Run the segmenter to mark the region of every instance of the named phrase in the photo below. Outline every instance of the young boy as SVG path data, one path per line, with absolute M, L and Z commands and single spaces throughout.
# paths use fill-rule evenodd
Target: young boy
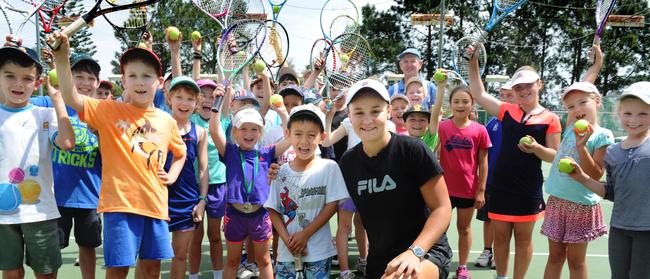
M 120 58 L 123 85 L 128 96 L 128 103 L 121 103 L 110 100 L 96 100 L 78 93 L 74 86 L 68 61 L 69 43 L 66 35 L 55 32 L 53 38 L 62 40 L 60 48 L 54 53 L 61 90 L 67 104 L 80 113 L 80 119 L 97 129 L 100 139 L 100 150 L 102 154 L 111 154 L 103 157 L 102 182 L 97 212 L 104 212 L 104 259 L 107 267 L 106 278 L 126 278 L 130 266 L 135 264 L 138 257 L 138 275 L 145 278 L 158 278 L 160 274 L 160 260 L 173 257 L 168 230 L 168 191 L 166 186 L 175 182 L 184 163 L 186 150 L 185 145 L 180 136 L 176 123 L 172 117 L 152 106 L 155 91 L 162 81 L 161 64 L 157 56 L 148 50 L 139 48 L 127 50 Z M 162 170 L 168 150 L 175 155 L 169 173 Z
M 90 96 L 96 99 L 108 99 L 113 97 L 113 85 L 110 81 L 106 80 L 101 80 L 99 86 L 99 87 L 94 94 Z
M 316 155 L 320 143 L 325 137 L 324 131 L 325 115 L 316 107 L 310 104 L 295 107 L 290 116 L 285 136 L 291 142 L 293 149 L 297 151 L 294 159 L 281 167 L 277 176 L 273 183 L 272 191 L 264 206 L 269 209 L 271 220 L 281 239 L 278 252 L 278 264 L 276 268 L 276 278 L 296 278 L 294 260 L 304 262 L 306 271 L 305 278 L 329 278 L 331 269 L 331 257 L 337 254 L 332 242 L 332 236 L 330 232 L 329 221 L 338 208 L 338 202 L 349 197 L 344 186 L 344 182 L 340 169 L 333 160 L 323 159 Z
M 50 92 L 54 109 L 36 107 L 30 104 L 29 99 L 33 92 L 43 82 L 40 78 L 43 68 L 35 51 L 21 47 L 6 46 L 0 49 L 0 91 L 4 97 L 0 109 L 0 188 L 0 238 L 3 242 L 3 249 L 0 249 L 0 270 L 3 270 L 3 278 L 24 278 L 23 258 L 32 269 L 37 278 L 56 278 L 57 271 L 62 263 L 56 219 L 60 217 L 57 207 L 53 189 L 53 177 L 51 157 L 53 144 L 64 150 L 73 149 L 75 137 L 60 93 L 51 88 Z
M 431 151 L 418 139 L 397 135 L 388 131 L 387 127 L 389 106 L 389 97 L 386 88 L 376 80 L 367 79 L 358 82 L 349 89 L 346 100 L 353 129 L 362 142 L 346 152 L 339 162 L 349 193 L 361 216 L 368 235 L 370 249 L 366 268 L 367 278 L 399 278 L 403 277 L 418 278 L 446 278 L 451 260 L 451 250 L 444 234 L 450 222 L 451 214 L 451 206 L 439 163 Z

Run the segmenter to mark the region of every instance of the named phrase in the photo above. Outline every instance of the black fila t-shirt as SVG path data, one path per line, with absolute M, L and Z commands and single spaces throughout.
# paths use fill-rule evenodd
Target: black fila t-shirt
M 429 148 L 420 140 L 412 137 L 402 136 L 391 133 L 391 138 L 387 146 L 374 157 L 369 157 L 364 153 L 362 143 L 349 150 L 344 154 L 339 163 L 349 193 L 357 209 L 360 213 L 367 233 L 370 245 L 367 270 L 367 278 L 380 278 L 389 262 L 398 255 L 407 250 L 423 229 L 428 216 L 428 210 L 420 191 L 420 187 L 433 177 L 442 174 L 442 169 Z M 446 235 L 442 236 L 436 245 L 448 246 Z

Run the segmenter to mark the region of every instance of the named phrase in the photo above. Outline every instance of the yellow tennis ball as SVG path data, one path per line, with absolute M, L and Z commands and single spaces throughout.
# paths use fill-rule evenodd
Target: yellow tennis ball
M 349 60 L 349 56 L 346 54 L 342 54 L 340 58 L 340 59 L 343 63 L 347 63 Z
M 441 82 L 447 79 L 447 74 L 443 71 L 438 70 L 438 71 L 435 72 L 434 77 L 433 77 L 436 82 Z
M 586 120 L 583 119 L 576 121 L 574 125 L 574 131 L 581 135 L 585 133 L 587 131 L 589 124 L 590 123 Z
M 201 33 L 197 31 L 193 31 L 191 34 L 191 37 L 193 41 L 196 41 L 202 38 Z
M 532 138 L 529 136 L 525 136 L 523 137 L 519 140 L 519 144 L 532 144 L 533 142 Z
M 575 169 L 575 168 L 572 164 L 572 160 L 569 158 L 563 158 L 559 160 L 558 165 L 558 169 L 560 172 L 568 174 L 574 171 Z
M 37 202 L 41 192 L 41 188 L 39 184 L 39 183 L 34 180 L 30 179 L 27 179 L 20 183 L 18 187 L 22 197 L 24 203 L 30 203 L 32 204 Z
M 146 43 L 142 42 L 138 44 L 138 46 L 139 48 L 148 49 L 148 45 Z
M 48 72 L 48 76 L 50 81 L 50 84 L 53 86 L 57 86 L 59 84 L 58 77 L 57 73 L 55 69 L 53 69 Z
M 175 41 L 179 39 L 180 35 L 180 31 L 177 27 L 171 26 L 167 28 L 168 32 L 169 39 Z
M 283 104 L 283 98 L 282 96 L 278 94 L 275 94 L 270 97 L 270 104 L 275 106 L 278 107 L 282 106 Z
M 260 73 L 261 73 L 266 69 L 266 65 L 263 61 L 259 60 L 257 60 L 254 65 L 254 71 L 259 74 Z

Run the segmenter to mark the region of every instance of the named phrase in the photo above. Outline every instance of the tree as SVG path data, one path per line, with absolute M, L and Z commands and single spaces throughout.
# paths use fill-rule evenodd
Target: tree
M 66 3 L 62 12 L 60 12 L 54 20 L 52 26 L 52 30 L 60 30 L 59 22 L 64 22 L 69 23 L 80 16 L 86 13 L 83 3 L 83 0 L 68 0 Z M 83 28 L 75 33 L 70 40 L 71 48 L 74 52 L 84 53 L 94 57 L 96 51 L 96 47 L 90 31 L 86 28 Z M 40 32 L 41 42 L 45 42 L 47 34 L 42 30 Z M 45 13 L 41 13 L 47 17 L 45 21 L 49 20 L 49 14 Z
M 392 11 L 377 11 L 374 5 L 367 5 L 362 7 L 361 13 L 363 20 L 360 30 L 360 34 L 368 40 L 374 55 L 370 72 L 372 74 L 379 74 L 385 71 L 390 71 L 397 72 L 398 69 L 396 61 L 397 55 L 407 46 L 409 41 L 400 26 L 401 18 L 398 14 Z

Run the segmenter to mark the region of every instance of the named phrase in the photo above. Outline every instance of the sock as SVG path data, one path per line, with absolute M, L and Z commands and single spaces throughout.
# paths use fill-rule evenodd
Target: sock
M 213 279 L 222 279 L 223 277 L 223 270 L 213 270 Z
M 492 252 L 492 248 L 491 247 L 489 248 L 485 248 L 483 249 L 491 252 Z
M 189 274 L 189 279 L 198 279 L 199 277 L 198 278 L 198 273 L 196 274 Z
M 508 277 L 506 276 L 496 276 L 496 278 L 494 279 L 508 279 Z
M 341 271 L 340 274 L 340 276 L 342 276 L 346 275 L 352 271 L 349 270 L 344 270 L 346 271 Z
M 459 265 L 458 268 L 461 269 L 467 269 L 467 266 L 465 265 Z

